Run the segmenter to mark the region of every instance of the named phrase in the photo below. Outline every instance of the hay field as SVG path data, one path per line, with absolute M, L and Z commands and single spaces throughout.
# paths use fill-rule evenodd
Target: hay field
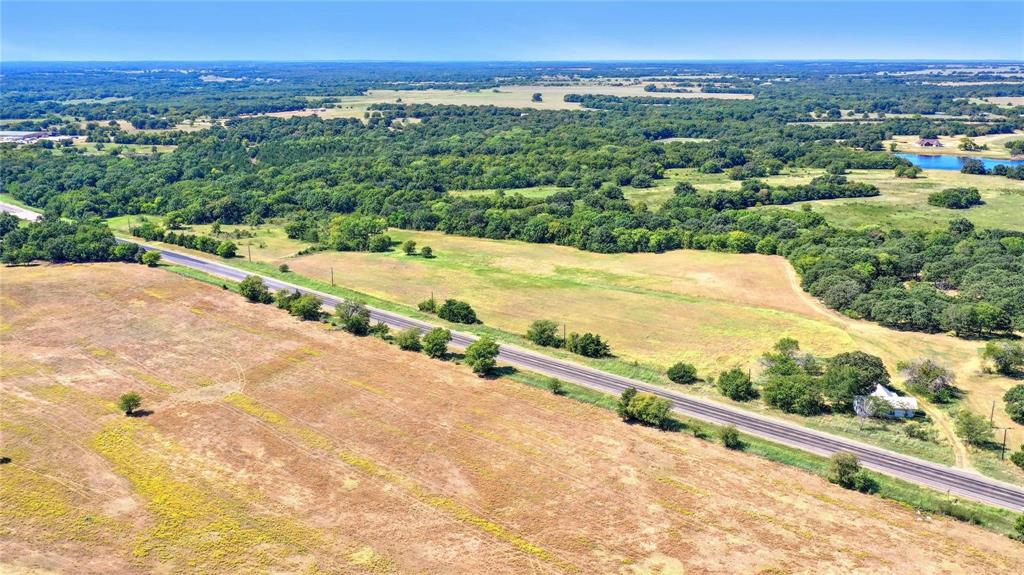
M 370 105 L 385 103 L 426 104 L 443 105 L 490 106 L 534 109 L 539 110 L 560 110 L 583 109 L 581 104 L 563 101 L 566 94 L 596 94 L 627 97 L 707 98 L 718 99 L 753 99 L 753 94 L 725 93 L 706 93 L 698 91 L 655 93 L 645 92 L 642 85 L 617 86 L 604 84 L 577 84 L 573 85 L 510 85 L 492 89 L 470 90 L 437 89 L 415 90 L 398 90 L 376 89 L 367 91 L 366 95 L 337 97 L 334 108 L 318 109 L 309 108 L 302 110 L 269 113 L 264 115 L 276 117 L 306 116 L 315 114 L 326 119 L 349 117 L 361 118 Z M 542 94 L 542 102 L 532 102 L 532 95 L 538 92 Z
M 992 97 L 983 98 L 986 102 L 997 105 L 1010 107 L 1017 106 L 1024 106 L 1024 97 L 1020 96 L 998 96 Z
M 780 336 L 796 337 L 805 349 L 824 356 L 858 349 L 883 357 L 893 374 L 898 361 L 930 356 L 955 370 L 970 410 L 988 415 L 993 399 L 1001 406 L 1001 395 L 1015 383 L 1011 378 L 981 374 L 977 350 L 984 344 L 944 335 L 894 331 L 866 321 L 855 321 L 828 309 L 801 289 L 793 269 L 783 257 L 681 250 L 660 254 L 597 254 L 560 246 L 449 236 L 440 233 L 391 230 L 395 241 L 416 240 L 419 246 L 431 245 L 437 258 L 407 257 L 398 250 L 386 254 L 322 252 L 285 260 L 294 272 L 324 281 L 333 267 L 338 285 L 413 307 L 432 293 L 439 298 L 451 297 L 470 301 L 485 324 L 522 335 L 533 320 L 544 318 L 566 323 L 569 331 L 592 331 L 607 338 L 619 359 L 665 369 L 678 360 L 694 364 L 703 375 L 737 365 L 758 371 L 757 360 Z M 996 409 L 996 424 L 1012 428 L 1008 442 L 1016 447 L 1024 438 L 1024 429 Z M 938 410 L 932 413 L 948 438 L 953 434 L 948 421 Z M 957 462 L 964 464 L 967 456 L 961 453 Z
M 739 573 L 902 573 L 911 564 L 915 570 L 948 573 L 1019 573 L 1024 567 L 1019 544 L 969 525 L 917 516 L 904 506 L 839 489 L 812 475 L 685 436 L 623 425 L 609 412 L 505 380 L 480 380 L 461 367 L 400 351 L 377 340 L 352 338 L 163 271 L 120 264 L 5 269 L 2 275 L 3 451 L 12 460 L 0 469 L 4 519 L 0 524 L 0 572 L 380 573 Z M 144 394 L 147 417 L 125 418 L 111 403 L 120 393 L 134 389 Z

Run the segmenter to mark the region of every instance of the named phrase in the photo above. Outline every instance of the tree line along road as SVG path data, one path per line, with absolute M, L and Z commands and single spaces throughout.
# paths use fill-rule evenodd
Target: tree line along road
M 971 472 L 923 460 L 866 444 L 715 402 L 689 396 L 670 390 L 508 344 L 501 344 L 498 360 L 506 364 L 616 395 L 630 387 L 662 397 L 670 401 L 675 412 L 688 417 L 717 424 L 735 425 L 740 431 L 784 445 L 826 457 L 841 451 L 856 454 L 864 466 L 876 471 L 951 494 L 1015 511 L 1024 511 L 1024 488 L 1019 487 Z M 234 281 L 240 281 L 250 275 L 256 275 L 223 263 L 160 247 L 142 244 L 146 249 L 159 251 L 165 261 Z M 428 323 L 391 312 L 370 308 L 371 318 L 398 329 L 414 327 L 424 331 L 436 327 Z M 261 276 L 268 288 L 295 290 L 318 297 L 328 307 L 339 306 L 343 298 L 299 286 L 276 278 Z M 452 345 L 463 349 L 478 338 L 474 335 L 453 331 Z M 0 202 L 0 209 L 21 216 L 26 211 Z

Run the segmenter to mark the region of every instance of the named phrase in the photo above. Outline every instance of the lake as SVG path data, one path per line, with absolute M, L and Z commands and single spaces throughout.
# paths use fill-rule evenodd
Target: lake
M 1024 160 L 995 159 L 982 157 L 972 158 L 950 155 L 932 155 L 905 153 L 898 153 L 897 156 L 908 160 L 915 165 L 925 169 L 950 170 L 955 170 L 959 171 L 967 159 L 976 159 L 981 161 L 987 170 L 991 171 L 996 165 L 1019 166 L 1024 165 Z

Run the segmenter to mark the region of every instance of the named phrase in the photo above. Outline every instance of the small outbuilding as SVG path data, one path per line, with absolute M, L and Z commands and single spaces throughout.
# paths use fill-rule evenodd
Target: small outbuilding
M 943 147 L 943 145 L 938 138 L 922 138 L 917 141 L 917 146 L 924 147 Z

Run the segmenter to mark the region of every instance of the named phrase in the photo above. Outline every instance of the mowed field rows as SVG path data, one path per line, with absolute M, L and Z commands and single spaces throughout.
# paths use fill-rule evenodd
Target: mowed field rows
M 968 525 L 918 516 L 903 506 L 837 488 L 816 477 L 686 436 L 625 425 L 609 412 L 503 379 L 480 379 L 463 367 L 404 352 L 373 338 L 359 339 L 296 320 L 271 306 L 255 305 L 220 289 L 139 265 L 9 267 L 0 278 L 2 294 L 3 455 L 12 459 L 0 471 L 4 518 L 0 526 L 0 570 L 5 572 L 376 573 L 400 572 L 497 573 L 797 573 L 899 573 L 913 570 L 938 573 L 1019 573 L 1024 567 L 1018 543 Z M 145 416 L 128 418 L 115 410 L 114 399 L 130 389 L 143 393 Z

